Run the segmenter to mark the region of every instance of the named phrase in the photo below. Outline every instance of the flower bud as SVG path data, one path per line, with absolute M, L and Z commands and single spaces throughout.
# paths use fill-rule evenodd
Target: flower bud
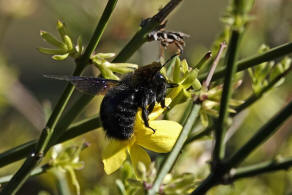
M 49 33 L 45 31 L 40 31 L 40 36 L 47 42 L 55 46 L 60 48 L 67 49 L 66 45 L 55 38 L 54 36 Z
M 59 55 L 54 55 L 53 54 L 52 59 L 60 61 L 61 60 L 65 60 L 69 55 L 69 53 L 65 53 L 67 54 Z

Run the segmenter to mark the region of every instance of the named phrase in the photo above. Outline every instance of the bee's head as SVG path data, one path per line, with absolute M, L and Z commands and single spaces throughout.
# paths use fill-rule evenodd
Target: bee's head
M 156 72 L 152 78 L 152 80 L 153 84 L 158 85 L 162 85 L 166 83 L 167 83 L 167 81 L 164 75 L 160 73 L 160 71 L 159 71 L 157 72 Z
M 178 84 L 174 83 L 168 83 L 167 80 L 163 74 L 162 75 L 159 71 L 153 76 L 152 81 L 152 83 L 157 86 L 165 86 L 167 88 L 173 88 L 178 86 Z
M 165 77 L 161 72 L 160 74 L 160 70 L 173 59 L 173 58 L 177 56 L 177 55 L 178 54 L 174 55 L 165 62 L 162 66 L 158 67 L 157 71 L 156 71 L 152 77 L 152 80 L 153 84 L 160 86 L 162 85 L 166 85 L 167 88 L 173 88 L 178 86 L 177 84 L 173 83 L 168 83 Z

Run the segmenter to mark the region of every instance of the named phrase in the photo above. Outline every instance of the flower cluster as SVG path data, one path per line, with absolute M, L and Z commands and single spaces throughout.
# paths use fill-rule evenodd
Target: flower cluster
M 61 38 L 61 40 L 59 40 L 53 36 L 53 35 L 48 32 L 44 31 L 41 31 L 40 34 L 43 39 L 43 40 L 56 47 L 55 49 L 49 48 L 38 48 L 41 53 L 52 55 L 53 60 L 64 60 L 70 56 L 77 58 L 81 55 L 83 51 L 82 40 L 80 36 L 78 37 L 77 41 L 76 46 L 73 45 L 72 38 L 70 37 L 67 29 L 61 21 L 57 21 L 57 29 Z
M 288 57 L 286 57 L 276 64 L 275 61 L 271 61 L 262 63 L 259 65 L 248 69 L 249 74 L 252 81 L 252 86 L 254 93 L 259 94 L 263 87 L 267 86 L 269 82 L 273 81 L 276 77 L 290 68 L 292 59 Z M 262 45 L 259 49 L 258 53 L 260 54 L 265 52 L 269 50 L 270 48 L 266 45 Z M 279 81 L 277 86 L 282 83 L 283 83 L 284 79 L 285 78 L 283 78 Z
M 110 58 L 114 57 L 116 55 L 113 53 L 97 53 L 91 57 L 91 59 L 94 65 L 100 70 L 103 77 L 110 79 L 118 80 L 120 79 L 115 73 L 123 74 L 134 71 L 134 70 L 138 68 L 138 65 L 129 63 L 113 63 L 108 61 L 107 59 Z
M 50 160 L 48 164 L 49 166 L 53 168 L 52 170 L 57 176 L 60 175 L 60 171 L 62 173 L 68 173 L 70 177 L 72 183 L 76 190 L 77 194 L 80 194 L 80 188 L 75 171 L 75 170 L 79 170 L 83 168 L 84 166 L 84 162 L 80 161 L 80 155 L 81 151 L 88 147 L 88 144 L 84 143 L 81 143 L 77 145 L 65 146 L 64 148 L 64 144 L 59 144 L 53 147 L 53 149 L 50 154 Z

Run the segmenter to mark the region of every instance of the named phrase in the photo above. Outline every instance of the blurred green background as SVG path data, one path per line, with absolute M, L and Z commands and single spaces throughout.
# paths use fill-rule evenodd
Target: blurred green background
M 79 34 L 87 44 L 107 1 L 103 0 L 88 0 L 84 1 L 72 0 L 0 0 L 0 147 L 1 152 L 30 140 L 38 138 L 40 131 L 44 124 L 51 107 L 55 104 L 66 84 L 44 78 L 42 74 L 71 74 L 75 63 L 71 60 L 61 61 L 54 61 L 49 57 L 38 52 L 36 48 L 47 45 L 40 38 L 39 33 L 41 29 L 57 35 L 55 27 L 58 19 L 65 23 L 75 39 Z M 228 0 L 215 1 L 209 0 L 185 0 L 168 18 L 167 30 L 181 31 L 191 35 L 186 41 L 184 57 L 191 63 L 196 63 L 203 54 L 211 48 L 213 42 L 223 29 L 220 19 L 226 9 Z M 251 14 L 254 18 L 249 25 L 240 48 L 240 58 L 255 54 L 260 45 L 264 43 L 272 47 L 288 42 L 292 40 L 292 0 L 257 0 Z M 137 30 L 142 19 L 153 16 L 168 1 L 164 0 L 120 0 L 102 39 L 97 48 L 97 52 L 113 52 L 118 53 Z M 260 101 L 236 117 L 235 122 L 240 128 L 231 134 L 227 149 L 228 153 L 234 152 L 242 144 L 265 122 L 292 98 L 292 75 L 290 74 L 283 85 L 269 93 Z M 100 158 L 104 140 L 104 134 L 100 131 L 94 131 L 73 140 L 69 143 L 79 143 L 85 140 L 91 145 L 81 153 L 81 158 L 85 165 L 83 169 L 77 172 L 81 188 L 81 194 L 117 194 L 114 184 L 116 178 L 120 176 L 118 172 L 109 177 L 104 174 Z M 211 190 L 209 194 L 292 194 L 292 173 L 281 171 L 235 182 L 233 186 L 219 186 Z M 291 130 L 292 120 L 290 118 L 271 139 L 250 156 L 246 164 L 271 159 L 278 155 L 291 156 L 292 148 Z M 202 140 L 191 145 L 186 150 L 175 167 L 175 171 L 180 173 L 185 172 L 199 173 L 207 169 L 212 147 L 212 141 Z M 56 177 L 51 172 L 29 179 L 18 194 L 37 194 L 44 190 L 51 194 L 56 194 Z M 139 64 L 147 64 L 159 59 L 159 43 L 146 43 L 128 62 Z M 251 93 L 249 77 L 244 76 L 244 83 L 237 92 L 236 97 L 243 99 Z M 22 162 L 18 162 L 0 169 L 0 176 L 14 173 Z M 89 116 L 98 112 L 98 101 L 94 101 L 80 117 Z M 89 73 L 93 68 L 88 67 Z M 80 94 L 75 93 L 75 98 Z

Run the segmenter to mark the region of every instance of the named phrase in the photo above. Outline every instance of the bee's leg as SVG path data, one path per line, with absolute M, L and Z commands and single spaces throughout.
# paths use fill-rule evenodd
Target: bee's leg
M 163 96 L 159 98 L 158 102 L 160 103 L 162 108 L 163 108 L 167 107 L 165 108 L 169 110 L 170 108 L 170 107 L 165 105 L 165 95 L 163 95 Z
M 151 103 L 148 108 L 148 113 L 151 113 L 153 110 L 155 105 L 155 101 Z
M 165 105 L 165 99 L 163 97 L 160 103 L 162 108 L 163 108 L 167 107 Z
M 146 127 L 150 128 L 153 132 L 153 135 L 156 131 L 156 130 L 149 126 L 148 119 L 148 110 L 147 110 L 145 105 L 143 105 L 142 108 L 142 118 Z
M 162 108 L 165 108 L 165 106 L 167 110 L 170 110 L 170 107 L 165 105 L 165 98 L 163 98 L 160 103 Z

